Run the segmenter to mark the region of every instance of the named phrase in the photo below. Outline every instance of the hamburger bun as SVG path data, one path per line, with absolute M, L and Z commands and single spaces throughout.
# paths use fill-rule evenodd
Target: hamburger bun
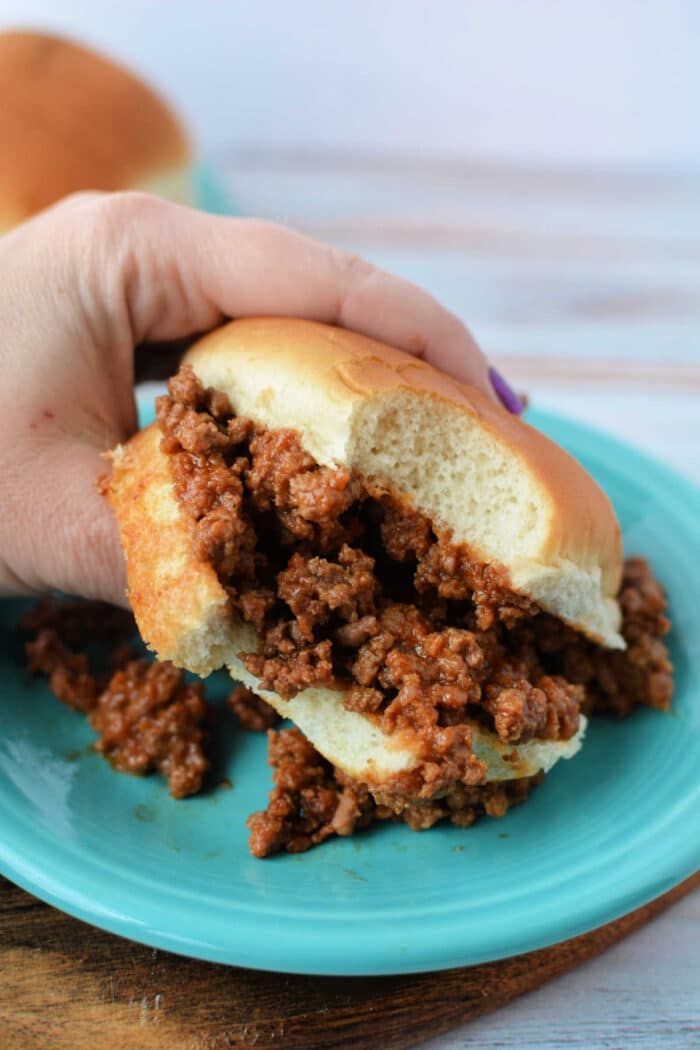
M 321 464 L 344 465 L 393 489 L 484 562 L 504 568 L 513 589 L 605 647 L 623 648 L 616 597 L 622 566 L 620 531 L 608 499 L 576 461 L 537 431 L 490 400 L 413 357 L 353 333 L 306 321 L 273 318 L 233 321 L 200 340 L 185 357 L 203 384 L 227 393 L 235 412 L 269 428 L 294 427 L 304 447 Z M 203 675 L 223 666 L 297 724 L 327 759 L 350 775 L 374 786 L 419 763 L 414 742 L 399 732 L 387 736 L 365 715 L 345 709 L 342 691 L 328 686 L 306 688 L 288 701 L 261 687 L 242 665 L 238 654 L 255 649 L 257 637 L 251 625 L 230 618 L 226 593 L 211 564 L 194 555 L 191 522 L 176 499 L 169 457 L 160 449 L 160 432 L 154 424 L 112 452 L 113 471 L 105 492 L 117 516 L 126 560 L 129 596 L 142 636 L 158 656 Z M 512 747 L 475 722 L 472 727 L 474 752 L 487 762 L 489 780 L 529 776 L 578 751 L 586 723 L 582 717 L 578 733 L 568 741 L 535 740 Z
M 96 52 L 65 39 L 41 32 L 0 32 L 0 138 L 3 148 L 0 163 L 0 233 L 72 192 L 89 189 L 107 191 L 142 189 L 186 203 L 193 199 L 190 170 L 192 155 L 187 136 L 176 116 L 160 97 L 138 77 Z

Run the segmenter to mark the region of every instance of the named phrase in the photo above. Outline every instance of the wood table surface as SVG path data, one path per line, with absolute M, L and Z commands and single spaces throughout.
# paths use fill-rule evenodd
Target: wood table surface
M 423 285 L 469 323 L 485 350 L 517 387 L 528 390 L 533 403 L 587 421 L 631 441 L 700 483 L 700 179 L 659 174 L 547 173 L 426 164 L 419 159 L 374 161 L 330 156 L 311 157 L 244 154 L 219 159 L 219 167 L 241 212 L 284 221 L 369 257 Z M 419 1047 L 423 1050 L 455 1050 L 462 1047 L 572 1048 L 700 1048 L 700 892 L 694 880 L 683 899 L 646 926 L 651 911 L 643 911 L 589 940 L 581 938 L 549 951 L 472 972 L 454 970 L 449 976 L 340 981 L 282 977 L 273 981 L 252 973 L 188 962 L 130 944 L 66 918 L 0 881 L 0 1049 L 92 1047 L 203 1050 L 227 1046 Z M 438 1035 L 442 1031 L 570 969 L 637 927 L 641 927 L 605 953 L 497 1011 Z M 288 1027 L 270 1024 L 287 1009 Z
M 596 931 L 549 948 L 489 964 L 439 973 L 377 978 L 325 978 L 272 974 L 191 960 L 135 944 L 68 917 L 0 878 L 0 1046 L 5 1050 L 218 1050 L 229 1048 L 273 1050 L 406 1050 L 423 1038 L 485 1014 L 573 969 L 649 922 L 700 884 L 700 873 L 652 903 Z M 700 1036 L 699 1028 L 686 1024 L 685 1032 Z

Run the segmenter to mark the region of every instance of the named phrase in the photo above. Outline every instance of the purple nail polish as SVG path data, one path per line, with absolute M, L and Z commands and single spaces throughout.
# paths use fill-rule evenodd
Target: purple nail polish
M 489 366 L 489 377 L 493 388 L 500 401 L 507 410 L 514 414 L 519 415 L 523 412 L 524 406 L 516 393 L 501 374 L 493 366 Z

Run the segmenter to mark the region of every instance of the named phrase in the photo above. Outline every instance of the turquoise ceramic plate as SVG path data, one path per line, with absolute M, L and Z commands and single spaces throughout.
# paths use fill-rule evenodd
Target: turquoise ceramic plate
M 210 167 L 207 163 L 200 163 L 193 168 L 192 175 L 197 206 L 203 210 L 214 214 L 231 215 L 237 214 L 237 207 L 229 190 L 214 168 Z
M 8 601 L 1 609 L 0 869 L 10 878 L 47 901 L 98 926 L 148 944 L 207 959 L 274 970 L 341 975 L 409 972 L 477 963 L 545 946 L 603 924 L 659 895 L 700 867 L 700 631 L 698 627 L 700 493 L 668 470 L 610 438 L 549 415 L 533 414 L 533 420 L 580 458 L 612 496 L 623 525 L 627 549 L 652 555 L 657 572 L 669 591 L 675 627 L 670 640 L 677 669 L 677 699 L 671 716 L 646 710 L 625 723 L 595 720 L 581 755 L 558 766 L 527 804 L 499 820 L 483 820 L 467 831 L 443 826 L 419 835 L 402 826 L 380 826 L 349 840 L 333 840 L 310 854 L 259 861 L 247 854 L 245 816 L 263 805 L 270 783 L 263 738 L 241 732 L 219 740 L 218 769 L 234 786 L 185 801 L 171 801 L 162 781 L 118 775 L 89 748 L 91 733 L 80 717 L 59 705 L 40 682 L 27 680 L 13 627 L 22 605 Z M 217 682 L 220 697 L 228 684 Z

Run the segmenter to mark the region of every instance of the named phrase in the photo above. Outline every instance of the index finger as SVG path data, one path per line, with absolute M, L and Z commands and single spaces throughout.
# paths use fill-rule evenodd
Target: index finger
M 266 315 L 294 316 L 339 325 L 372 337 L 409 352 L 494 397 L 486 359 L 464 324 L 429 294 L 408 281 L 384 271 L 361 258 L 287 228 L 263 221 L 213 216 L 139 194 L 123 194 L 85 206 L 103 208 L 117 244 L 134 343 L 171 340 L 210 328 L 226 317 Z

